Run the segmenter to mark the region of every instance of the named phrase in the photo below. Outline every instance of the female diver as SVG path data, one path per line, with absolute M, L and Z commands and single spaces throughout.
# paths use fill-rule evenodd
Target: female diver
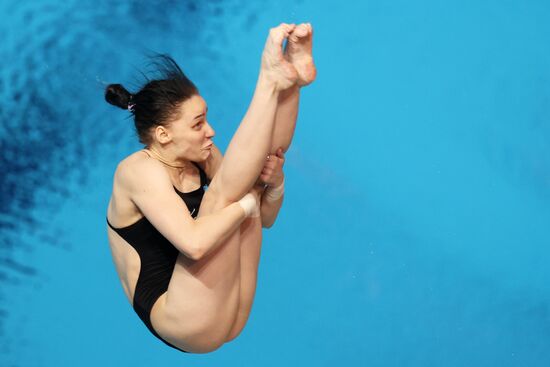
M 316 72 L 312 57 L 312 29 L 310 24 L 283 24 L 270 30 L 263 52 L 258 80 L 249 108 L 223 156 L 212 141 L 214 133 L 206 118 L 207 106 L 194 85 L 169 56 L 162 56 L 164 78 L 150 81 L 138 92 L 132 95 L 119 84 L 109 85 L 106 90 L 106 100 L 113 105 L 130 110 L 133 114 L 138 135 L 145 148 L 130 155 L 119 163 L 114 175 L 113 190 L 107 211 L 108 238 L 114 262 L 124 290 L 135 311 L 152 333 L 168 345 L 185 352 L 206 353 L 215 350 L 238 335 L 244 327 L 251 309 L 254 296 L 261 243 L 261 228 L 272 226 L 280 208 L 284 189 L 282 167 L 284 155 L 293 137 L 298 108 L 300 88 L 313 82 Z M 284 39 L 288 41 L 283 53 Z

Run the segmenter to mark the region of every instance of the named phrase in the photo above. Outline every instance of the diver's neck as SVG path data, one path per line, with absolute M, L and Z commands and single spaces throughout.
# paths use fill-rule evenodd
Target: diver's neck
M 190 161 L 180 157 L 178 157 L 167 149 L 163 149 L 156 146 L 150 146 L 145 148 L 145 149 L 151 153 L 153 157 L 154 157 L 166 166 L 170 168 L 181 170 L 185 170 L 189 168 L 192 164 Z

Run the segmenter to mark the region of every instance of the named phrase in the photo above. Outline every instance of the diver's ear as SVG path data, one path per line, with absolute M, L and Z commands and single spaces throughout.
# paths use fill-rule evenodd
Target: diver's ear
M 171 135 L 167 128 L 163 126 L 159 125 L 155 127 L 154 132 L 155 137 L 158 142 L 162 144 L 165 144 L 171 141 L 172 139 Z

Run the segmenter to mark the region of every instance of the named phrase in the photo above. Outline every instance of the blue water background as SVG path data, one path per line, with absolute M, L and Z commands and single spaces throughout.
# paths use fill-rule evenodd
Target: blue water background
M 335 366 L 550 366 L 550 105 L 550 4 L 546 1 L 313 1 L 126 1 L 23 1 L 5 0 L 0 3 L 0 142 L 1 146 L 0 203 L 0 366 Z M 114 268 L 106 238 L 105 217 L 116 162 L 140 148 L 127 113 L 104 103 L 103 90 L 106 83 L 122 83 L 135 92 L 147 51 L 171 53 L 207 99 L 218 146 L 225 149 L 250 100 L 268 27 L 284 22 L 310 21 L 315 28 L 314 51 L 319 74 L 316 83 L 303 90 L 295 139 L 287 155 L 285 204 L 275 226 L 265 232 L 256 299 L 248 324 L 239 338 L 208 355 L 187 355 L 168 348 L 147 331 L 126 300 Z

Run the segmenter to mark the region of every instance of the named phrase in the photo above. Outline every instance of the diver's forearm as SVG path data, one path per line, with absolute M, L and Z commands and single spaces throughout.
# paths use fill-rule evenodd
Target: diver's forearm
M 226 207 L 207 215 L 197 218 L 194 223 L 193 231 L 187 234 L 194 246 L 195 250 L 191 259 L 198 260 L 216 248 L 231 234 L 238 229 L 241 223 L 246 219 L 247 215 L 243 207 L 238 202 L 234 202 Z

